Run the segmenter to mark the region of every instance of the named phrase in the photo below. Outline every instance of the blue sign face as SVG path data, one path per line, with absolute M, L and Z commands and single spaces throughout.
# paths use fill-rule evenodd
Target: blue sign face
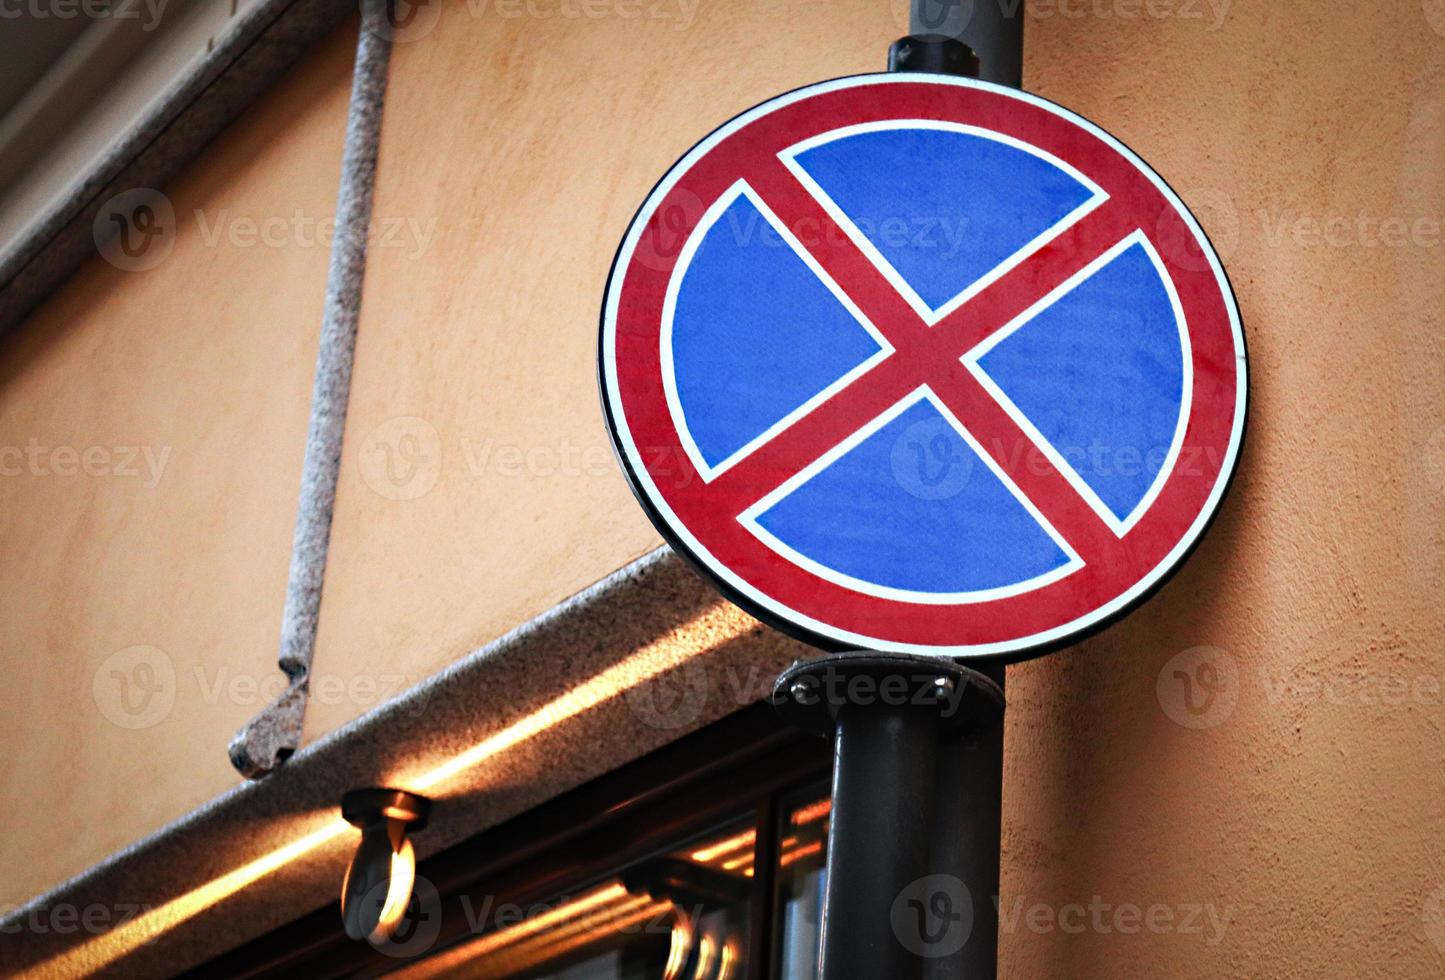
M 750 610 L 820 643 L 952 654 L 1018 652 L 1053 642 L 1100 622 L 1163 578 L 1202 530 L 1232 469 L 1243 420 L 1243 341 L 1223 274 L 1193 220 L 1156 176 L 1103 132 L 1037 99 L 971 82 L 884 76 L 828 83 L 760 107 L 719 131 L 673 169 L 633 225 L 609 289 L 603 336 L 604 402 L 633 485 L 664 533 Z M 695 201 L 681 234 L 669 226 L 668 201 Z M 680 243 L 672 255 L 649 238 L 670 230 Z M 877 108 L 896 96 L 896 114 Z

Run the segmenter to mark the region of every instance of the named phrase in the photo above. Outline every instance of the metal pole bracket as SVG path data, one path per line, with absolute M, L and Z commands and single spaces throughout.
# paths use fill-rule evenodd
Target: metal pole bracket
M 1006 699 L 999 685 L 982 673 L 949 660 L 924 656 L 858 651 L 826 655 L 792 664 L 775 682 L 772 699 L 781 716 L 794 726 L 824 737 L 834 734 L 840 710 L 847 706 L 915 707 L 936 714 L 940 735 L 968 736 L 996 729 L 1002 721 Z

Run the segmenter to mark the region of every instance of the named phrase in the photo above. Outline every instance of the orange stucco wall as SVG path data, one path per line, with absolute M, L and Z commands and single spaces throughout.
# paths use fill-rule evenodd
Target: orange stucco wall
M 332 39 L 207 151 L 165 194 L 175 218 L 161 216 L 171 240 L 155 240 L 136 265 L 114 250 L 93 259 L 16 331 L 0 340 L 0 521 L 0 644 L 4 681 L 0 686 L 0 903 L 19 903 L 195 808 L 238 781 L 224 750 L 231 733 L 279 692 L 275 662 L 329 253 L 309 236 L 334 211 L 354 39 Z
M 1052 0 L 1029 8 L 1026 84 L 1109 128 L 1153 164 L 1195 210 L 1230 268 L 1251 348 L 1252 416 L 1240 476 L 1217 524 L 1190 564 L 1139 614 L 1074 650 L 1012 669 L 1005 826 L 1004 958 L 1014 976 L 1435 976 L 1445 969 L 1445 603 L 1445 382 L 1445 8 L 1433 0 L 1327 4 L 1254 0 Z M 314 739 L 657 544 L 608 454 L 593 382 L 597 307 L 615 244 L 651 183 L 700 135 L 740 109 L 807 80 L 877 69 L 905 5 L 879 0 L 703 2 L 577 6 L 449 1 L 395 45 L 375 212 L 390 231 L 371 251 L 316 663 L 307 738 Z M 197 664 L 267 675 L 274 653 L 325 266 L 324 250 L 203 250 L 183 223 L 174 257 L 143 276 L 93 263 L 0 349 L 0 434 L 84 445 L 144 441 L 176 446 L 164 494 L 140 498 L 130 484 L 27 478 L 1 481 L 8 546 L 0 602 L 7 677 L 3 737 L 39 746 L 0 762 L 6 821 L 55 844 L 8 878 L 0 900 L 17 900 L 88 864 L 229 784 L 224 741 L 258 705 L 228 694 L 210 704 L 183 681 Z M 344 104 L 347 40 L 338 37 L 202 159 L 169 195 L 176 203 L 272 215 L 332 207 Z M 152 729 L 121 729 L 97 713 L 91 678 L 108 655 L 139 643 L 165 649 L 183 678 L 170 716 Z M 164 769 L 144 806 L 120 790 Z

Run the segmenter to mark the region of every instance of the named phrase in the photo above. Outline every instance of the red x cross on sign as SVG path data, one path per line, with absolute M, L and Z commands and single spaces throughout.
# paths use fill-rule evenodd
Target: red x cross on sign
M 602 404 L 632 488 L 666 538 L 737 602 L 767 621 L 820 645 L 956 655 L 1022 655 L 1055 646 L 1120 614 L 1160 584 L 1192 548 L 1216 511 L 1236 461 L 1243 430 L 1246 379 L 1242 330 L 1225 274 L 1201 230 L 1174 193 L 1135 155 L 1092 123 L 1037 97 L 972 81 L 934 76 L 879 75 L 836 80 L 781 96 L 735 118 L 694 147 L 659 183 L 632 223 L 612 270 L 603 315 L 601 345 Z M 787 247 L 777 254 L 805 264 L 870 333 L 879 350 L 722 461 L 704 459 L 696 434 L 710 424 L 678 394 L 689 373 L 679 373 L 673 328 L 688 295 L 682 291 L 704 240 L 730 202 L 746 198 Z M 1049 162 L 1094 191 L 1086 201 L 947 303 L 929 306 L 854 221 L 799 165 L 799 151 L 849 134 L 908 130 L 968 134 Z M 987 353 L 1069 298 L 1131 247 L 1157 270 L 1157 287 L 1177 328 L 1178 422 L 1154 483 L 1126 516 L 1115 512 L 1085 466 L 1076 462 L 985 370 Z M 879 549 L 865 509 L 816 514 L 839 545 L 806 529 L 793 544 L 761 527 L 757 516 L 847 453 L 922 392 L 982 460 L 981 478 L 997 479 L 1069 557 L 1054 570 L 1008 585 L 961 589 L 897 587 L 860 573 L 885 561 L 846 551 L 848 541 L 905 564 L 900 581 L 931 562 L 973 566 L 996 526 L 985 510 L 972 511 L 977 530 L 956 524 L 969 517 L 954 501 L 926 505 L 953 509 L 933 535 Z M 737 410 L 745 416 L 769 395 L 737 378 Z M 881 500 L 896 490 L 882 471 L 877 485 L 860 486 L 857 496 Z M 795 329 L 786 299 L 768 306 L 780 332 Z M 1067 363 L 1057 372 L 1063 402 L 1078 379 Z M 759 372 L 785 369 L 793 353 L 783 348 Z M 898 173 L 876 172 L 866 181 L 900 182 Z M 1119 413 L 1129 416 L 1128 392 L 1121 389 Z M 729 411 L 725 397 L 709 403 L 709 411 Z M 914 524 L 932 513 L 920 505 Z M 1008 210 L 1007 187 L 997 207 Z

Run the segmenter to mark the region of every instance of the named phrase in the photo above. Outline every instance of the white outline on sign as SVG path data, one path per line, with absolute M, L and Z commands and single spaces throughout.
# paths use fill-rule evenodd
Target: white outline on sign
M 671 416 L 685 452 L 706 483 L 711 481 L 848 385 L 874 366 L 895 352 L 894 348 L 771 209 L 744 180 L 738 180 L 704 214 L 681 250 L 665 296 L 662 318 L 661 357 L 664 391 Z M 786 244 L 880 346 L 880 350 L 804 402 L 716 465 L 710 467 L 704 460 L 687 423 L 677 390 L 672 340 L 677 298 L 690 265 L 708 232 L 739 197 L 746 197 Z
M 932 327 L 1107 200 L 1107 193 L 1073 166 L 1038 148 L 1006 135 L 978 127 L 936 120 L 913 119 L 880 121 L 839 128 L 795 144 L 780 152 L 777 156 L 925 322 Z M 837 140 L 865 133 L 899 130 L 927 130 L 960 133 L 990 140 L 1033 155 L 1065 173 L 1091 192 L 1090 197 L 937 309 L 930 307 L 927 303 L 796 159 L 799 154 Z
M 946 604 L 1001 599 L 1050 584 L 1083 567 L 1085 562 L 961 422 L 942 402 L 927 384 L 923 384 L 740 514 L 737 519 L 766 545 L 790 561 L 829 581 L 857 592 L 884 598 L 928 604 Z M 1009 492 L 1069 558 L 1064 565 L 1020 582 L 988 589 L 949 593 L 915 591 L 879 585 L 839 572 L 796 551 L 758 523 L 761 515 L 918 402 L 926 398 L 1002 483 Z
M 1052 464 L 1064 475 L 1071 485 L 1119 538 L 1127 534 L 1158 497 L 1181 452 L 1192 402 L 1193 386 L 1193 355 L 1183 308 L 1172 280 L 1152 244 L 1141 230 L 1136 230 L 1118 243 L 960 358 L 964 364 Z M 985 371 L 979 361 L 998 344 L 1058 301 L 1135 244 L 1141 244 L 1167 290 L 1180 340 L 1183 359 L 1182 396 L 1170 447 L 1151 486 L 1132 511 L 1121 521 L 1085 480 Z
M 943 656 L 984 656 L 1022 652 L 1070 637 L 1105 620 L 1156 585 L 1193 546 L 1216 511 L 1238 457 L 1243 432 L 1248 385 L 1243 336 L 1236 301 L 1217 256 L 1199 224 L 1174 191 L 1133 151 L 1090 121 L 1069 110 L 1031 94 L 992 83 L 918 73 L 878 74 L 844 77 L 783 94 L 735 117 L 696 145 L 666 173 L 636 215 L 619 250 L 604 305 L 602 347 L 604 392 L 619 445 L 637 485 L 668 527 L 695 558 L 732 589 L 784 621 L 835 643 L 887 651 Z M 625 416 L 616 367 L 618 313 L 622 289 L 639 242 L 656 209 L 698 160 L 739 129 L 788 105 L 826 93 L 860 87 L 892 84 L 933 84 L 980 90 L 1025 102 L 1084 129 L 1122 156 L 1150 181 L 1186 224 L 1211 267 L 1230 321 L 1235 350 L 1236 400 L 1230 440 L 1216 481 L 1193 523 L 1158 564 L 1115 598 L 1066 623 L 1030 635 L 992 643 L 968 645 L 939 645 L 904 643 L 851 631 L 817 620 L 767 595 L 717 560 L 677 516 L 659 490 L 632 435 Z

